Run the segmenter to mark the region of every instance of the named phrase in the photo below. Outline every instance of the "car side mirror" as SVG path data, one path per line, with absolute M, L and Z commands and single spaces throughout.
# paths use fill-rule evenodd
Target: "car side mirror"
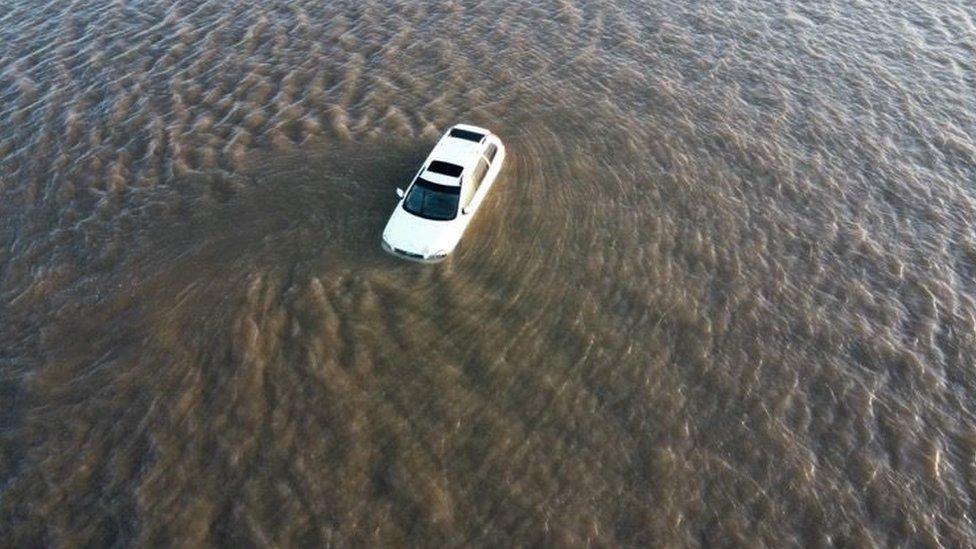
M 469 208 L 467 207 L 465 207 L 461 209 L 463 215 L 468 215 L 471 213 Z
M 401 188 L 397 188 L 396 191 L 396 193 L 397 197 L 402 199 L 405 195 L 405 191 Z

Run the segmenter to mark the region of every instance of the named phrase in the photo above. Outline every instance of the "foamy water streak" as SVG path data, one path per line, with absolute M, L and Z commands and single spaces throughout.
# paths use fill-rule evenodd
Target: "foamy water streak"
M 293 1 L 267 4 L 231 2 L 8 2 L 0 7 L 0 519 L 0 539 L 11 545 L 319 545 L 604 546 L 974 545 L 972 510 L 976 490 L 976 302 L 976 93 L 976 14 L 968 2 L 838 3 L 568 1 L 449 3 Z M 402 187 L 443 129 L 458 121 L 488 125 L 508 143 L 509 162 L 454 258 L 434 269 L 398 262 L 379 251 L 379 233 Z

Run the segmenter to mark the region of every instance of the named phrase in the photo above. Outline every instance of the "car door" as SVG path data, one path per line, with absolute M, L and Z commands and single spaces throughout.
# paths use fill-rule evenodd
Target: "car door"
M 466 214 L 472 213 L 479 206 L 480 198 L 483 194 L 478 192 L 490 167 L 483 157 L 479 159 L 466 186 L 466 192 L 462 190 L 462 206 Z

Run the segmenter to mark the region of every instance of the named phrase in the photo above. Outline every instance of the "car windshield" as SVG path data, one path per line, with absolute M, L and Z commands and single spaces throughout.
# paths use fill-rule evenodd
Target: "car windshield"
M 404 210 L 424 218 L 435 220 L 447 220 L 454 219 L 457 214 L 460 192 L 460 187 L 446 186 L 433 183 L 419 177 L 404 200 Z

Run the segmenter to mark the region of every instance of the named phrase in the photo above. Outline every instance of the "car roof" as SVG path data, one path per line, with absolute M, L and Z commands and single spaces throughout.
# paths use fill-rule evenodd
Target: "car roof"
M 427 166 L 430 162 L 437 161 L 445 162 L 459 166 L 465 170 L 472 169 L 476 164 L 485 146 L 485 139 L 478 142 L 471 141 L 469 136 L 465 138 L 451 136 L 451 130 L 458 129 L 468 132 L 480 133 L 486 137 L 491 133 L 487 130 L 469 125 L 458 124 L 449 129 L 432 150 L 427 160 Z M 423 176 L 436 183 L 460 187 L 461 177 L 452 177 L 425 170 Z

